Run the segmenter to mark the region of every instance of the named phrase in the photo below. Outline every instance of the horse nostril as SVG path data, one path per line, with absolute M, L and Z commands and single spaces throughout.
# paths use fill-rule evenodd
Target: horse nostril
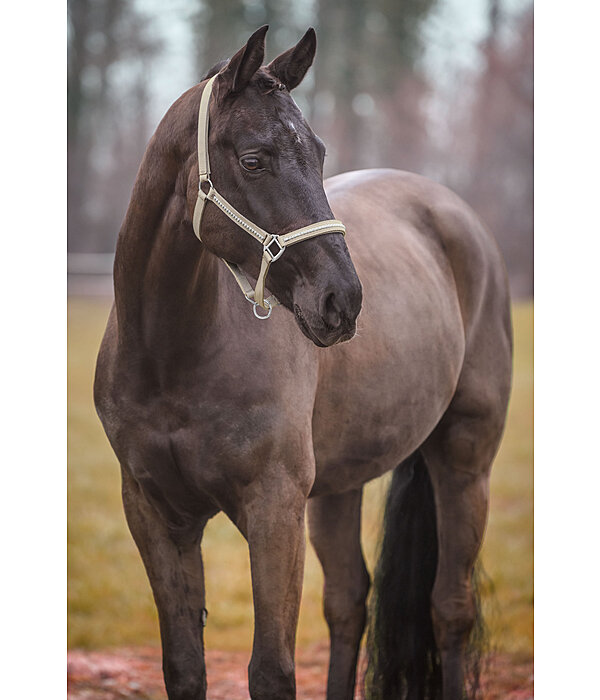
M 342 322 L 342 315 L 337 303 L 337 301 L 334 293 L 331 293 L 326 296 L 324 307 L 324 319 L 328 326 L 333 329 L 338 329 Z

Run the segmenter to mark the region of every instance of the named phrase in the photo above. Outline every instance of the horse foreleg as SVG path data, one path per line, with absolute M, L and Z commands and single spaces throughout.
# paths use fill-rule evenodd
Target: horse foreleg
M 305 523 L 306 492 L 290 480 L 275 479 L 265 484 L 253 484 L 248 490 L 244 511 L 246 535 L 249 545 L 255 617 L 254 640 L 249 672 L 249 687 L 252 700 L 292 700 L 296 697 L 294 660 L 295 640 L 302 586 L 305 549 Z
M 489 472 L 500 433 L 485 420 L 452 412 L 446 415 L 430 439 L 422 448 L 432 483 L 435 496 L 438 540 L 438 564 L 432 595 L 432 618 L 436 640 L 442 663 L 443 700 L 462 700 L 464 693 L 465 650 L 476 616 L 476 610 L 472 579 L 473 568 L 483 539 L 487 516 L 489 495 Z
M 365 603 L 370 583 L 360 544 L 360 530 L 362 490 L 336 495 L 320 496 L 309 500 L 308 509 L 310 537 L 324 571 L 324 611 L 330 634 L 330 659 L 327 690 L 327 700 L 353 700 L 358 652 L 366 620 L 366 610 Z
M 206 696 L 206 673 L 203 642 L 203 628 L 205 612 L 205 594 L 203 569 L 200 545 L 201 529 L 193 540 L 175 538 L 161 515 L 147 499 L 137 482 L 132 478 L 127 469 L 123 468 L 122 494 L 128 525 L 142 557 L 151 586 L 158 611 L 163 652 L 163 668 L 168 700 L 204 700 Z

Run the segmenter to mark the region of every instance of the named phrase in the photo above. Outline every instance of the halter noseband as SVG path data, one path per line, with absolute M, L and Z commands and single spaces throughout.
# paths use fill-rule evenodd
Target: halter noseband
M 328 233 L 340 233 L 345 236 L 345 228 L 342 222 L 335 219 L 320 221 L 284 234 L 277 235 L 268 233 L 238 212 L 226 199 L 215 190 L 210 178 L 210 168 L 208 148 L 209 116 L 209 107 L 213 84 L 217 76 L 215 75 L 206 84 L 201 97 L 198 120 L 198 146 L 199 188 L 193 216 L 193 226 L 196 236 L 201 240 L 200 233 L 202 214 L 207 200 L 212 202 L 225 214 L 244 231 L 260 242 L 263 247 L 262 261 L 255 290 L 239 266 L 222 259 L 235 278 L 245 296 L 254 306 L 254 313 L 257 318 L 266 319 L 271 315 L 272 308 L 280 303 L 273 295 L 264 299 L 265 281 L 270 265 L 281 257 L 288 246 Z M 262 316 L 257 312 L 257 305 L 269 312 Z M 206 193 L 201 189 L 205 182 L 210 187 Z

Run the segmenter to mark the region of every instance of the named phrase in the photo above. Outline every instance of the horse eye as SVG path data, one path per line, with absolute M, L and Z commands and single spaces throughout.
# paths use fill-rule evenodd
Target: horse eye
M 261 170 L 260 163 L 259 159 L 253 156 L 248 156 L 240 159 L 241 164 L 246 170 L 251 171 L 256 171 Z

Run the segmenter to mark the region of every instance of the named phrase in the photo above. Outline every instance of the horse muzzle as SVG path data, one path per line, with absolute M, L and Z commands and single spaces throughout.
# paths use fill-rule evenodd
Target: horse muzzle
M 356 320 L 360 312 L 362 304 L 362 289 L 357 277 L 356 282 L 343 290 L 329 291 L 323 294 L 316 309 L 312 312 L 294 303 L 294 312 L 297 323 L 304 334 L 318 347 L 327 347 L 352 339 L 356 332 Z

